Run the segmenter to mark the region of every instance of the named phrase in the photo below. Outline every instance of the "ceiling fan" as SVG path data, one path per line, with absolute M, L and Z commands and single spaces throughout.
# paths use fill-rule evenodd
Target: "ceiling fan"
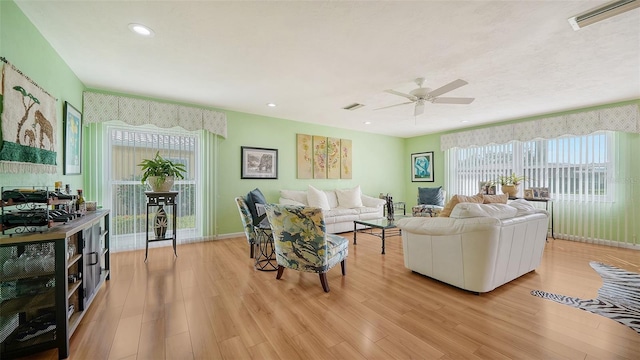
M 408 94 L 392 90 L 384 90 L 388 93 L 404 97 L 410 100 L 409 102 L 402 103 L 376 109 L 374 110 L 379 110 L 403 105 L 415 103 L 414 116 L 421 115 L 424 111 L 425 102 L 444 104 L 469 104 L 475 100 L 474 98 L 450 97 L 440 97 L 440 95 L 447 93 L 467 84 L 468 82 L 458 79 L 448 84 L 434 90 L 428 88 L 422 87 L 425 79 L 423 78 L 417 78 L 415 81 L 419 88 L 413 90 Z

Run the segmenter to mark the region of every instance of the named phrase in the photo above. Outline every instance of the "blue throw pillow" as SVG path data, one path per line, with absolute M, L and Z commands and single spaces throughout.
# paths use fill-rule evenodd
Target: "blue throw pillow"
M 443 194 L 442 187 L 432 188 L 420 188 L 419 186 L 418 190 L 419 204 L 442 206 L 444 206 L 444 198 Z
M 252 216 L 254 226 L 256 226 L 264 219 L 266 215 L 258 216 L 255 203 L 264 204 L 268 204 L 264 196 L 260 190 L 257 188 L 247 194 L 246 202 L 248 206 Z

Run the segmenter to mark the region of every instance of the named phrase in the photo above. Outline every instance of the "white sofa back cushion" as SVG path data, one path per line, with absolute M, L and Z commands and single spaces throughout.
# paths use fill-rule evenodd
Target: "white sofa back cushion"
M 339 207 L 346 208 L 355 208 L 362 207 L 363 205 L 361 197 L 361 190 L 359 185 L 351 189 L 336 189 L 335 192 L 336 193 Z
M 281 197 L 279 200 L 279 204 L 284 205 L 303 206 L 307 206 L 307 204 L 306 203 L 302 203 L 297 201 Z
M 520 216 L 532 214 L 539 212 L 540 212 L 539 209 L 538 209 L 526 200 L 524 199 L 517 199 L 512 201 L 511 202 L 510 200 L 509 205 L 517 209 L 517 216 Z
M 467 203 L 459 203 L 454 208 L 450 216 L 452 218 L 456 218 L 461 219 L 479 217 L 489 217 L 499 219 L 513 218 L 517 214 L 518 210 L 516 208 L 506 204 L 494 203 L 489 204 Z
M 307 194 L 307 201 L 309 206 L 321 208 L 323 210 L 330 210 L 330 206 L 326 195 L 324 191 L 317 189 L 309 184 Z
M 281 198 L 293 200 L 297 202 L 301 203 L 305 205 L 308 205 L 307 198 L 307 192 L 302 190 L 280 190 Z

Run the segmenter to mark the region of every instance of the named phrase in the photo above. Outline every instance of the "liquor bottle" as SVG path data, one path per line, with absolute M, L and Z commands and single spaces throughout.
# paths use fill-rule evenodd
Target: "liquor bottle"
M 78 197 L 76 201 L 76 210 L 79 212 L 84 212 L 85 208 L 85 201 L 83 197 L 83 191 L 82 189 L 78 189 L 77 191 L 78 193 Z

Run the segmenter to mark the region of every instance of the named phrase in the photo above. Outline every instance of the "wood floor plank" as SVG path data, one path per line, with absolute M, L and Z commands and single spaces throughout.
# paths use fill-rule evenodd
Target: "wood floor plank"
M 194 359 L 194 355 L 192 351 L 191 341 L 189 332 L 178 333 L 180 334 L 171 335 L 165 339 L 165 347 L 166 359 L 179 360 L 189 360 Z
M 163 359 L 381 359 L 601 359 L 639 359 L 640 334 L 610 319 L 533 296 L 529 293 L 535 289 L 583 298 L 594 298 L 603 281 L 589 265 L 589 261 L 599 261 L 640 273 L 640 251 L 559 240 L 547 242 L 542 262 L 536 270 L 490 292 L 476 295 L 412 272 L 404 267 L 400 237 L 389 237 L 385 255 L 380 255 L 380 240 L 365 234 L 354 247 L 351 233 L 345 233 L 350 242 L 346 277 L 336 267 L 327 273 L 332 292 L 324 293 L 317 274 L 286 270 L 281 280 L 276 280 L 274 272 L 257 271 L 248 255 L 248 245 L 244 237 L 180 245 L 176 258 L 171 247 L 151 248 L 148 263 L 144 262 L 144 251 L 112 253 L 111 280 L 103 285 L 70 341 L 71 359 L 101 360 L 110 358 Z M 57 358 L 57 350 L 41 352 L 27 359 L 41 360 Z
M 141 323 L 140 338 L 137 355 L 137 360 L 146 360 L 165 359 L 165 346 L 163 346 L 166 338 L 165 331 L 164 317 Z

